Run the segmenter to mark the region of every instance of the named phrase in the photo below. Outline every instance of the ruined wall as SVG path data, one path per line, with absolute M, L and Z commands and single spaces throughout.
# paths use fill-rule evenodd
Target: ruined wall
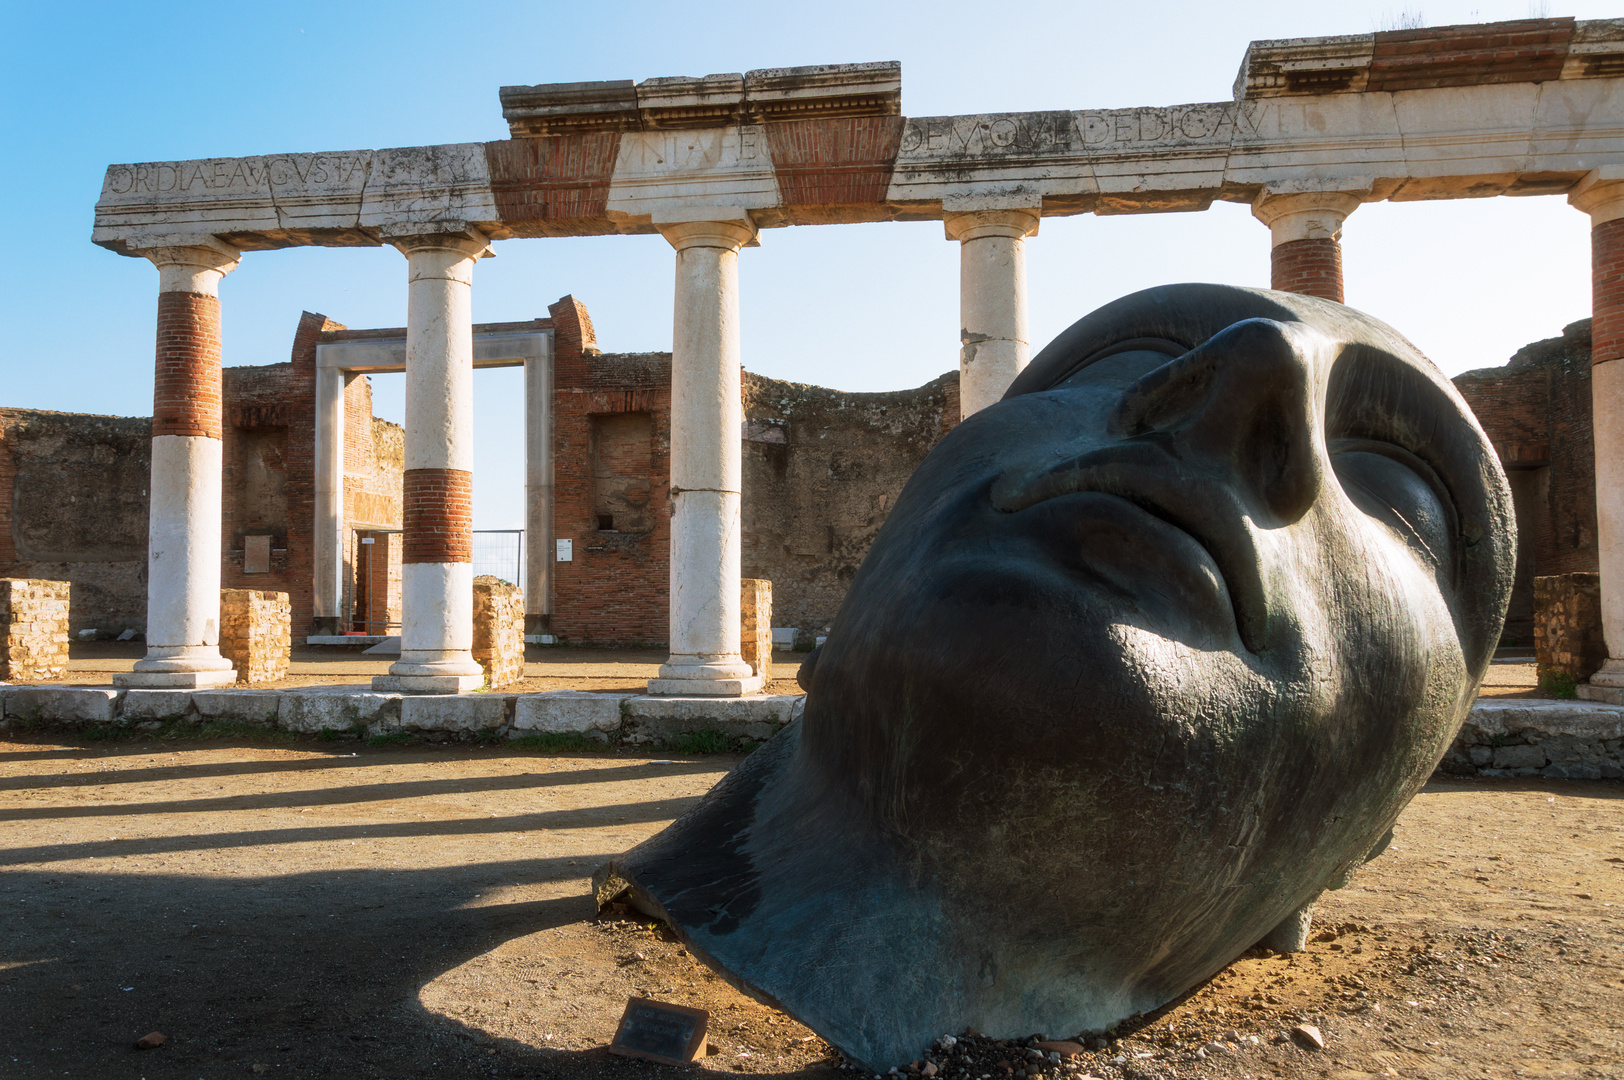
M 1452 380 L 1472 408 L 1495 447 L 1510 480 L 1519 531 L 1518 566 L 1503 642 L 1516 645 L 1533 645 L 1533 577 L 1598 570 L 1594 470 L 1594 448 L 1591 419 L 1591 331 L 1589 319 L 1567 325 L 1561 337 L 1536 342 L 1522 348 L 1502 367 L 1473 370 Z
M 225 422 L 223 444 L 222 588 L 282 591 L 289 594 L 294 640 L 300 640 L 312 630 L 313 593 L 315 388 L 315 350 L 326 335 L 343 331 L 345 327 L 319 314 L 304 312 L 296 329 L 289 363 L 224 368 Z M 382 560 L 390 575 L 381 582 L 389 603 L 387 622 L 399 623 L 400 552 L 389 531 L 400 529 L 403 440 L 401 428 L 372 416 L 370 379 L 354 375 L 345 386 L 343 610 L 351 610 L 361 545 L 356 530 L 381 529 Z M 271 556 L 268 568 L 258 569 L 248 557 L 247 537 L 269 535 Z
M 951 372 L 917 389 L 884 393 L 848 393 L 773 379 L 747 372 L 744 379 L 745 422 L 743 464 L 743 577 L 771 580 L 774 625 L 799 629 L 798 643 L 806 644 L 829 628 L 856 570 L 906 481 L 936 442 L 959 420 L 958 372 Z
M 618 644 L 665 642 L 668 637 L 669 544 L 670 353 L 610 354 L 599 351 L 588 312 L 568 295 L 550 308 L 554 333 L 554 538 L 571 541 L 572 560 L 554 563 L 552 634 L 567 642 Z
M 0 409 L 0 576 L 70 581 L 70 631 L 97 629 L 103 637 L 126 631 L 145 632 L 151 419 L 130 418 L 16 409 Z

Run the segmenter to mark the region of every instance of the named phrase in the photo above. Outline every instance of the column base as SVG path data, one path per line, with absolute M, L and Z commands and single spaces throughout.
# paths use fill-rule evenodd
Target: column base
M 657 678 L 649 680 L 646 692 L 652 696 L 740 697 L 762 693 L 765 682 L 764 676 L 752 676 L 736 678 Z
M 458 694 L 477 691 L 485 685 L 486 678 L 482 671 L 479 675 L 391 675 L 375 676 L 370 684 L 374 691 L 383 692 L 434 694 Z
M 1578 686 L 1575 690 L 1579 699 L 1615 705 L 1624 705 L 1624 660 L 1610 658 L 1602 667 L 1592 674 L 1587 682 Z
M 234 686 L 238 680 L 235 669 L 228 668 L 223 670 L 191 671 L 138 671 L 114 674 L 112 682 L 116 688 L 197 689 Z

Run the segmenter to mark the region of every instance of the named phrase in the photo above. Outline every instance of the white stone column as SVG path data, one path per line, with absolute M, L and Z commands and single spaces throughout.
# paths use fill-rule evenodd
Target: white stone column
M 544 336 L 545 346 L 541 356 L 526 359 L 524 366 L 526 473 L 525 531 L 525 632 L 527 637 L 550 635 L 550 599 L 554 557 L 552 535 L 553 489 L 553 443 L 552 422 L 553 390 L 552 335 Z
M 149 517 L 149 570 L 146 654 L 132 673 L 115 675 L 115 686 L 192 688 L 233 684 L 237 679 L 231 663 L 219 653 L 222 493 L 222 378 L 218 288 L 221 278 L 237 266 L 240 254 L 224 243 L 158 248 L 141 251 L 160 270 Z
M 343 561 L 345 408 L 347 374 L 343 369 L 318 367 L 316 373 L 314 472 L 314 518 L 313 571 L 314 617 L 319 633 L 334 634 L 342 632 Z
M 1583 698 L 1624 705 L 1624 180 L 1597 172 L 1584 179 L 1569 196 L 1570 203 L 1590 216 L 1592 227 L 1593 310 L 1592 315 L 1592 404 L 1599 564 L 1603 629 L 1609 659 L 1577 692 Z
M 998 401 L 1030 359 L 1024 240 L 1038 231 L 1040 212 L 1036 207 L 1029 209 L 948 210 L 943 217 L 947 237 L 961 244 L 960 414 L 962 419 Z
M 414 692 L 453 693 L 478 689 L 484 682 L 483 670 L 473 658 L 472 525 L 472 470 L 473 458 L 471 282 L 475 260 L 491 253 L 486 238 L 473 229 L 453 233 L 391 238 L 391 242 L 407 256 L 409 272 L 404 444 L 403 579 L 401 658 L 373 686 Z
M 743 659 L 740 648 L 741 482 L 742 410 L 737 275 L 738 250 L 755 239 L 756 229 L 742 210 L 712 210 L 695 213 L 704 220 L 654 222 L 676 251 L 675 317 L 672 362 L 671 474 L 670 656 L 648 688 L 650 693 L 736 697 L 760 691 L 763 681 Z

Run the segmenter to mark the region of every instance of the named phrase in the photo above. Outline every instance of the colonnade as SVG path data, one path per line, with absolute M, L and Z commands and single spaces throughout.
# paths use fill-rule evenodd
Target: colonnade
M 741 248 L 757 243 L 758 231 L 746 210 L 713 206 L 654 221 L 675 251 L 671 440 L 670 656 L 648 688 L 651 694 L 742 696 L 762 689 L 740 650 L 741 424 L 738 258 Z M 472 648 L 472 280 L 474 263 L 490 253 L 486 237 L 466 227 L 456 231 L 384 238 L 404 253 L 408 269 L 402 654 L 381 684 L 422 693 L 476 689 L 483 679 Z M 221 484 L 221 378 L 218 283 L 239 261 L 236 250 L 220 243 L 144 250 L 160 272 L 152 466 L 147 655 L 120 685 L 194 687 L 230 683 L 235 674 L 218 650 Z M 1594 414 L 1603 618 L 1610 659 L 1591 684 L 1624 700 L 1624 588 L 1624 474 L 1624 179 L 1581 184 L 1569 201 L 1592 219 Z M 983 204 L 943 208 L 946 237 L 960 244 L 961 417 L 996 402 L 1030 358 L 1024 244 L 1039 229 L 1040 206 Z M 1343 301 L 1342 224 L 1370 192 L 1266 190 L 1253 202 L 1253 214 L 1271 229 L 1271 287 Z M 342 442 L 316 450 L 316 611 L 336 610 L 341 555 L 339 526 Z M 527 417 L 527 506 L 551 505 L 550 432 L 544 418 Z M 330 369 L 317 374 L 318 424 L 342 425 L 345 373 Z M 551 379 L 527 362 L 527 413 L 545 409 Z M 531 574 L 550 569 L 552 552 L 532 542 Z M 528 518 L 532 538 L 547 530 Z

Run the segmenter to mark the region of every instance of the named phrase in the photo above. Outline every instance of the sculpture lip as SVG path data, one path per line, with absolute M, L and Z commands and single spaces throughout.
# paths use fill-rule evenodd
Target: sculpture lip
M 1235 486 L 1205 470 L 1198 470 L 1151 441 L 1138 441 L 1087 451 L 1035 470 L 1030 468 L 1006 470 L 991 486 L 991 503 L 1000 512 L 1017 513 L 1064 496 L 1089 493 L 1114 496 L 1191 539 L 1209 561 L 1227 595 L 1238 635 L 1249 652 L 1260 653 L 1265 645 L 1268 610 L 1261 569 L 1260 548 L 1251 530 L 1249 515 Z

